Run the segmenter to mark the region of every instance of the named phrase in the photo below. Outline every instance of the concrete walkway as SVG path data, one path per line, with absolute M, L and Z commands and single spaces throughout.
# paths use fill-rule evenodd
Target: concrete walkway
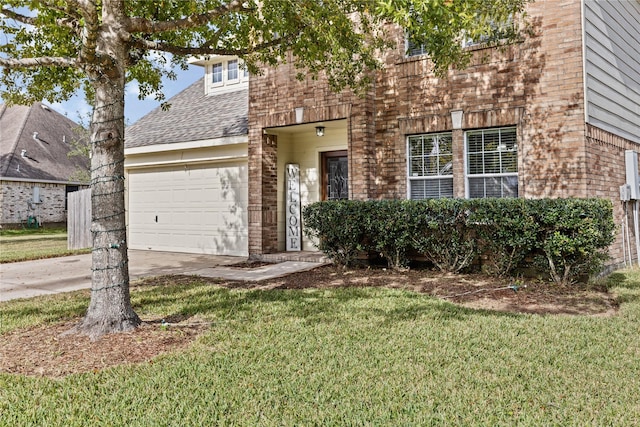
M 222 256 L 146 251 L 129 250 L 129 272 L 131 281 L 144 277 L 172 274 L 198 275 L 205 277 L 217 277 L 230 280 L 249 281 L 257 281 L 279 277 L 296 272 L 309 270 L 323 264 L 322 262 L 300 261 L 291 260 L 252 269 L 242 268 L 231 268 L 229 265 L 245 261 L 245 257 Z M 0 302 L 20 298 L 27 298 L 39 295 L 53 294 L 91 288 L 91 254 L 81 255 L 5 264 L 0 264 Z

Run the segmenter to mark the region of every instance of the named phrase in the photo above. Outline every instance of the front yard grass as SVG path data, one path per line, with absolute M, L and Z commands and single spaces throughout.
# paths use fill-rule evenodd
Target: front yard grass
M 414 292 L 382 288 L 336 288 L 293 290 L 244 290 L 205 285 L 194 278 L 191 284 L 132 288 L 132 300 L 137 311 L 143 318 L 160 318 L 175 315 L 211 322 L 211 327 L 190 348 L 158 357 L 147 363 L 119 367 L 55 379 L 0 374 L 0 426 L 38 425 L 97 426 L 204 425 L 280 426 L 301 425 L 639 425 L 640 419 L 640 270 L 631 270 L 612 274 L 608 282 L 622 303 L 618 315 L 607 317 L 512 314 L 470 309 Z M 88 304 L 88 291 L 0 303 L 0 335 L 18 328 L 42 325 L 82 315 Z
M 0 231 L 0 263 L 16 262 L 53 257 L 89 253 L 91 249 L 71 250 L 67 250 L 67 231 L 63 228 L 40 228 L 32 229 L 4 230 Z

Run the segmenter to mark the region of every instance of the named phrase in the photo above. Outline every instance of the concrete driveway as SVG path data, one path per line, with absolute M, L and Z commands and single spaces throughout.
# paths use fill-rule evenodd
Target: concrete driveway
M 91 287 L 91 254 L 80 255 L 14 263 L 0 264 L 0 302 L 18 298 L 25 298 L 41 295 L 65 292 Z M 129 250 L 129 272 L 131 281 L 143 277 L 171 274 L 194 274 L 214 268 L 244 261 L 245 257 L 220 256 L 162 252 Z

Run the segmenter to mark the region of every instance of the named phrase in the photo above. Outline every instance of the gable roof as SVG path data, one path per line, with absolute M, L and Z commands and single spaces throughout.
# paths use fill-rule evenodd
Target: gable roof
M 248 89 L 241 89 L 236 91 L 217 94 L 205 95 L 203 77 L 189 87 L 168 100 L 170 107 L 169 111 L 164 111 L 159 107 L 149 113 L 132 125 L 126 128 L 125 139 L 125 148 L 133 148 L 153 145 L 213 139 L 226 137 L 248 135 Z
M 30 106 L 15 105 L 10 107 L 0 103 L 0 178 L 13 178 L 21 180 L 31 180 L 57 182 L 71 182 L 70 176 L 79 169 L 89 169 L 89 160 L 81 156 L 68 157 L 67 153 L 71 150 L 70 142 L 81 137 L 77 132 L 78 124 L 41 103 L 36 103 Z

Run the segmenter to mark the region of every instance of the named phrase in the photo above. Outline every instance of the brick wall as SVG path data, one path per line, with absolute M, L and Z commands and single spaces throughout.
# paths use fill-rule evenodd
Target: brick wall
M 264 192 L 268 174 L 263 165 L 271 161 L 272 151 L 264 156 L 263 128 L 296 125 L 295 108 L 303 107 L 302 123 L 347 118 L 349 140 L 350 194 L 353 199 L 389 198 L 405 198 L 407 194 L 407 134 L 452 131 L 451 111 L 463 110 L 462 130 L 453 131 L 454 173 L 454 196 L 465 196 L 464 157 L 464 130 L 517 125 L 519 193 L 521 197 L 594 197 L 596 187 L 604 197 L 616 198 L 618 182 L 614 187 L 601 182 L 594 188 L 593 168 L 595 159 L 614 149 L 604 144 L 587 142 L 585 133 L 581 14 L 580 1 L 531 2 L 528 10 L 532 34 L 522 43 L 499 49 L 475 47 L 470 64 L 465 69 L 451 70 L 443 77 L 434 76 L 428 59 L 424 57 L 405 58 L 403 32 L 395 29 L 397 49 L 386 53 L 383 58 L 384 68 L 375 75 L 374 83 L 364 97 L 356 97 L 351 92 L 333 93 L 322 80 L 296 81 L 294 68 L 290 65 L 268 70 L 261 76 L 252 77 L 250 82 L 249 133 L 249 165 L 250 253 L 262 253 L 271 250 L 266 236 L 275 236 L 270 230 L 276 223 L 265 216 L 278 201 Z M 605 163 L 602 157 L 599 164 L 605 174 Z
M 635 245 L 635 237 L 632 212 L 633 208 L 633 202 L 623 204 L 619 197 L 619 187 L 626 182 L 625 169 L 625 150 L 631 150 L 640 151 L 640 146 L 630 141 L 588 124 L 586 130 L 587 137 L 586 148 L 587 169 L 589 172 L 587 178 L 587 197 L 609 198 L 612 202 L 614 210 L 614 220 L 618 228 L 616 241 L 609 250 L 613 263 L 620 264 L 624 261 L 623 250 L 623 238 L 622 233 L 623 227 L 629 227 L 631 258 L 637 262 L 637 249 Z
M 65 196 L 66 186 L 58 184 L 22 182 L 16 181 L 2 181 L 1 186 L 2 198 L 0 223 L 5 224 L 19 224 L 26 221 L 29 216 L 34 216 L 38 219 L 39 223 L 57 223 L 66 221 L 65 200 Z M 36 204 L 32 203 L 33 197 L 34 187 L 40 187 L 40 198 L 42 203 Z
M 580 2 L 534 2 L 529 9 L 533 35 L 523 43 L 499 50 L 477 48 L 469 66 L 463 70 L 452 70 L 444 77 L 438 78 L 431 74 L 429 60 L 423 57 L 405 58 L 402 52 L 404 42 L 401 34 L 397 38 L 398 49 L 385 57 L 385 70 L 378 75 L 376 93 L 377 158 L 384 161 L 377 163 L 379 197 L 403 197 L 406 193 L 406 134 L 451 131 L 450 111 L 463 110 L 463 129 L 485 128 L 512 125 L 518 126 L 520 194 L 526 197 L 562 197 L 586 195 L 584 144 L 584 122 Z M 463 133 L 454 133 L 454 184 L 456 197 L 464 197 L 463 146 Z
M 371 175 L 368 171 L 373 133 L 371 126 L 367 123 L 372 119 L 371 103 L 357 97 L 348 91 L 337 93 L 331 91 L 327 85 L 314 80 L 300 81 L 295 79 L 295 69 L 290 65 L 284 65 L 277 69 L 269 69 L 261 76 L 252 77 L 250 81 L 249 102 L 249 142 L 248 146 L 249 178 L 249 255 L 253 255 L 273 252 L 277 250 L 277 157 L 277 138 L 265 130 L 269 128 L 298 124 L 296 117 L 296 108 L 303 108 L 302 123 L 309 123 L 342 119 L 349 119 L 350 180 L 349 187 L 350 194 L 355 198 L 368 199 L 371 185 Z
M 526 84 L 527 107 L 524 114 L 527 120 L 523 128 L 523 138 L 526 150 L 522 153 L 524 176 L 523 196 L 528 197 L 582 197 L 587 196 L 584 125 L 584 109 L 581 14 L 579 2 L 537 2 L 531 7 L 542 11 L 541 18 L 536 20 L 536 31 L 540 33 L 538 52 L 533 62 L 539 64 L 540 72 L 533 84 Z

